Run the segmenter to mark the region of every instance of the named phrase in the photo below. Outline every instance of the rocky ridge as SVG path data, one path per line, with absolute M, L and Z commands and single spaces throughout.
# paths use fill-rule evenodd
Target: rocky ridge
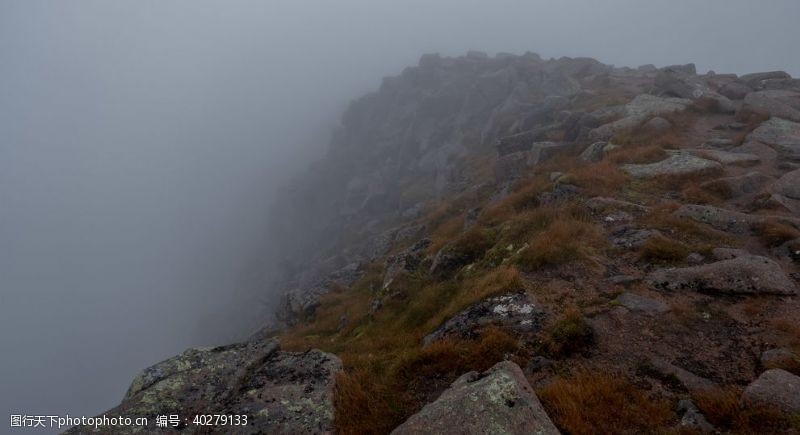
M 475 52 L 452 59 L 430 54 L 349 106 L 324 158 L 284 191 L 271 224 L 287 270 L 276 284 L 282 294 L 279 323 L 256 335 L 252 342 L 203 354 L 193 350 L 142 373 L 117 411 L 149 412 L 143 405 L 185 410 L 199 402 L 254 416 L 256 431 L 370 433 L 418 433 L 422 428 L 443 433 L 458 424 L 467 433 L 528 433 L 533 426 L 545 433 L 653 432 L 685 429 L 729 433 L 798 431 L 794 391 L 800 371 L 793 356 L 800 348 L 800 301 L 796 298 L 800 249 L 800 196 L 795 192 L 800 162 L 800 84 L 786 73 L 698 74 L 694 66 L 620 68 L 585 58 L 542 59 L 536 54 L 491 56 Z M 779 349 L 784 357 L 762 361 L 761 354 Z M 277 334 L 287 353 L 265 337 Z

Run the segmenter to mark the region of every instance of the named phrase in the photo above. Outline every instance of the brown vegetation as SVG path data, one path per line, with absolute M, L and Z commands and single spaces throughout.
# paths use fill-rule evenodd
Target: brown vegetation
M 623 377 L 596 370 L 582 369 L 569 378 L 559 378 L 537 392 L 544 406 L 555 423 L 565 433 L 576 435 L 606 433 L 654 433 L 661 430 L 676 418 L 668 401 L 652 399 Z

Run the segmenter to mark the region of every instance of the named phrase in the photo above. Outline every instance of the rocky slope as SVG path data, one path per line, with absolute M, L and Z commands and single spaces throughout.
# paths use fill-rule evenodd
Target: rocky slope
M 698 73 L 693 66 L 618 68 L 589 59 L 542 59 L 535 54 L 490 56 L 475 51 L 457 59 L 428 55 L 349 107 L 325 157 L 283 192 L 271 226 L 287 267 L 279 283 L 282 292 L 281 325 L 257 333 L 249 343 L 209 350 L 191 350 L 141 373 L 114 414 L 195 413 L 247 414 L 251 425 L 233 428 L 184 426 L 189 431 L 249 433 L 532 433 L 703 433 L 795 433 L 800 431 L 800 302 L 798 291 L 800 248 L 800 81 L 780 71 L 743 75 Z

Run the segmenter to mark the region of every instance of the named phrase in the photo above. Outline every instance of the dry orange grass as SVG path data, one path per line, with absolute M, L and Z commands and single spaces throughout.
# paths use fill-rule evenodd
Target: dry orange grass
M 511 193 L 495 204 L 483 210 L 479 218 L 479 223 L 486 225 L 495 225 L 504 222 L 519 212 L 537 207 L 539 204 L 538 196 L 550 188 L 553 185 L 543 177 L 536 177 L 534 178 L 521 181 Z
M 621 376 L 581 368 L 575 375 L 568 378 L 559 378 L 537 392 L 549 415 L 563 432 L 574 435 L 637 433 L 652 433 L 660 431 L 676 418 L 668 401 L 650 399 L 645 393 Z
M 790 416 L 785 415 L 775 409 L 759 407 L 746 407 L 742 405 L 741 398 L 742 389 L 738 385 L 719 388 L 714 388 L 697 393 L 693 398 L 697 406 L 710 422 L 717 427 L 734 434 L 781 433 L 793 433 L 784 431 L 791 430 L 794 425 L 794 430 L 800 429 L 797 421 L 792 421 Z
M 772 221 L 768 221 L 759 225 L 756 229 L 759 236 L 763 243 L 768 247 L 775 247 L 792 240 L 800 238 L 800 230 L 788 225 L 778 222 Z
M 691 252 L 690 248 L 682 243 L 666 237 L 662 235 L 655 235 L 647 240 L 638 251 L 639 259 L 651 263 L 675 263 L 684 260 Z
M 534 235 L 529 242 L 529 247 L 519 254 L 518 263 L 527 269 L 535 269 L 550 266 L 555 266 L 574 261 L 588 258 L 601 250 L 606 246 L 607 242 L 598 229 L 590 221 L 577 218 L 569 214 L 562 213 L 543 230 Z
M 582 188 L 587 196 L 604 196 L 613 195 L 619 192 L 624 185 L 627 179 L 626 175 L 611 161 L 603 160 L 599 162 L 580 166 L 571 171 L 568 176 L 568 180 L 573 184 Z

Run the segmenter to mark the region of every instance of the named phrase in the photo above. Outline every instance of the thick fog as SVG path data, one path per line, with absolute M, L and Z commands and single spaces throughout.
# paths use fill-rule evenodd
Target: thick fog
M 135 372 L 188 347 L 241 340 L 265 320 L 274 299 L 265 285 L 271 271 L 267 255 L 273 248 L 264 231 L 274 190 L 321 152 L 327 134 L 348 100 L 378 86 L 382 77 L 415 63 L 423 52 L 459 55 L 469 49 L 523 53 L 529 50 L 545 56 L 589 56 L 618 65 L 697 63 L 699 69 L 741 73 L 781 68 L 799 76 L 800 4 L 794 0 L 764 2 L 723 0 L 685 1 L 444 1 L 202 1 L 198 0 L 70 1 L 0 0 L 0 413 L 93 415 L 117 404 Z

